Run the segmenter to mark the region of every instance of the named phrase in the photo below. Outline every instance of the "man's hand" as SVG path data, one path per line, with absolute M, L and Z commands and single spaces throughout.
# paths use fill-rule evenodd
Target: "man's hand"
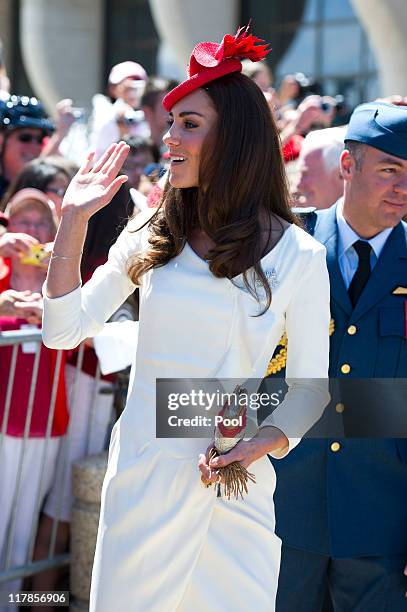
M 404 575 L 407 576 L 407 565 L 406 563 L 404 570 Z M 407 590 L 405 593 L 406 599 L 407 597 Z
M 26 319 L 29 323 L 36 324 L 41 323 L 43 307 L 41 294 L 28 291 L 17 291 L 10 289 L 0 293 L 0 316 L 16 317 Z
M 10 258 L 27 254 L 34 245 L 38 244 L 38 240 L 30 235 L 22 233 L 6 232 L 0 236 L 0 256 L 4 258 Z

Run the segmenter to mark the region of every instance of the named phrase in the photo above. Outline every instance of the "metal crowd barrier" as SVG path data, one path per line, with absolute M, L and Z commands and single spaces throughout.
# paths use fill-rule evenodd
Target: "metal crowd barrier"
M 63 363 L 62 359 L 63 351 L 57 351 L 46 428 L 44 447 L 40 458 L 40 481 L 38 485 L 28 547 L 28 552 L 25 563 L 13 566 L 11 560 L 13 545 L 16 535 L 16 522 L 20 496 L 24 454 L 29 436 L 42 347 L 41 331 L 37 329 L 0 332 L 0 347 L 12 346 L 10 367 L 5 395 L 3 420 L 0 435 L 0 454 L 6 436 L 8 420 L 12 409 L 13 386 L 20 384 L 16 375 L 16 367 L 19 348 L 24 343 L 35 343 L 36 347 L 28 395 L 27 410 L 21 449 L 17 471 L 17 481 L 13 497 L 11 513 L 8 526 L 0 525 L 0 529 L 6 529 L 6 536 L 0 561 L 0 589 L 13 580 L 27 578 L 45 570 L 68 565 L 70 561 L 70 553 L 56 554 L 55 550 L 58 526 L 64 490 L 64 480 L 71 477 L 65 473 L 70 469 L 69 453 L 72 432 L 71 427 L 75 420 L 76 411 L 83 409 L 81 393 L 81 376 L 85 347 L 83 342 L 78 350 L 73 384 L 67 385 L 67 404 L 70 417 L 67 432 L 61 439 L 58 455 L 58 461 L 54 480 L 59 488 L 56 506 L 56 514 L 54 518 L 47 559 L 33 560 L 38 524 L 41 508 L 41 490 L 45 474 L 44 470 L 45 458 L 51 435 L 56 403 L 59 374 Z M 103 445 L 96 453 L 107 448 L 111 429 L 122 408 L 128 377 L 122 373 L 116 379 L 115 385 L 102 387 L 99 363 L 94 378 L 93 388 L 86 426 L 86 443 L 82 457 L 92 453 L 90 442 L 92 438 L 92 429 L 98 409 L 98 400 L 101 393 L 113 395 L 111 413 Z

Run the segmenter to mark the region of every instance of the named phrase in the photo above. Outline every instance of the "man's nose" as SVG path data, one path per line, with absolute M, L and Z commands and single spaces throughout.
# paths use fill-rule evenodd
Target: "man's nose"
M 397 179 L 394 184 L 393 188 L 395 192 L 407 194 L 407 172 L 406 172 L 401 175 L 397 177 Z
M 298 189 L 300 190 L 305 188 L 307 185 L 309 181 L 308 179 L 309 179 L 308 175 L 306 173 L 302 173 L 299 177 L 297 188 Z

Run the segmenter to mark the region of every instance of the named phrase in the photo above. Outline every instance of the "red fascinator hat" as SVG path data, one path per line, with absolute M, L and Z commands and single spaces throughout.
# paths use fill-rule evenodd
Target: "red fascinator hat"
M 187 95 L 209 82 L 234 72 L 240 72 L 242 68 L 241 59 L 249 59 L 254 62 L 263 60 L 270 51 L 267 44 L 256 44 L 265 42 L 249 33 L 249 25 L 245 28 L 239 28 L 235 35 L 226 34 L 220 44 L 212 42 L 202 42 L 196 45 L 191 55 L 188 70 L 188 78 L 168 93 L 163 100 L 165 110 L 170 111 L 174 104 Z

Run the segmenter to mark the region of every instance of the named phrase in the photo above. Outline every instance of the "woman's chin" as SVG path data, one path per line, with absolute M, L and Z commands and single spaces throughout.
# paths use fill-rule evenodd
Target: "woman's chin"
M 177 176 L 176 173 L 171 172 L 171 169 L 169 172 L 169 179 L 168 179 L 171 186 L 175 188 L 188 188 L 197 186 L 197 182 L 193 180 L 191 180 L 186 177 Z

